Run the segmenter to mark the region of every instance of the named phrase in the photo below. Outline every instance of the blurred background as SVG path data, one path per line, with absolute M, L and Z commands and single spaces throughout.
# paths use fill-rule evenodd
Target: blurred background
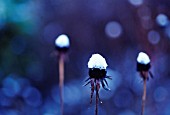
M 143 82 L 136 70 L 136 59 L 139 52 L 142 51 L 146 52 L 151 58 L 151 70 L 155 79 L 150 79 L 147 83 L 147 99 L 145 109 L 146 115 L 170 115 L 170 69 L 169 71 L 170 57 L 170 4 L 169 0 L 47 0 L 0 0 L 0 115 L 60 115 L 59 89 L 58 86 L 59 79 L 58 72 L 58 57 L 54 55 L 55 49 L 54 40 L 61 34 L 65 34 L 70 37 L 71 45 L 65 65 L 64 108 L 64 115 L 93 115 L 94 111 L 95 99 L 93 99 L 93 104 L 89 105 L 90 99 L 90 86 L 82 87 L 84 81 L 88 76 L 88 71 L 87 64 L 89 59 L 93 53 L 100 53 L 106 60 L 108 64 L 107 75 L 112 76 L 113 80 L 108 80 L 111 91 L 107 92 L 101 88 L 100 92 L 100 96 L 103 103 L 99 105 L 99 115 L 139 115 L 141 111 L 141 101 L 143 90 Z

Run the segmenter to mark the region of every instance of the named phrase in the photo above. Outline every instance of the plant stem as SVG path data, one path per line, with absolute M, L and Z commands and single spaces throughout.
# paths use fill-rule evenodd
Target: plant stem
M 96 106 L 95 111 L 95 115 L 98 115 L 98 95 L 96 90 Z
M 65 55 L 61 54 L 59 58 L 59 81 L 60 95 L 60 105 L 61 115 L 63 115 L 64 110 L 63 97 L 63 92 L 64 78 L 64 57 L 63 56 Z
M 99 95 L 100 84 L 97 80 L 96 87 L 96 102 L 95 111 L 95 115 L 98 115 L 98 107 Z
M 94 82 L 95 81 L 91 80 L 91 91 L 90 102 L 91 105 L 92 101 L 94 90 Z
M 144 115 L 144 111 L 146 98 L 146 83 L 147 79 L 145 77 L 144 79 L 143 90 L 142 103 L 142 108 L 141 115 Z

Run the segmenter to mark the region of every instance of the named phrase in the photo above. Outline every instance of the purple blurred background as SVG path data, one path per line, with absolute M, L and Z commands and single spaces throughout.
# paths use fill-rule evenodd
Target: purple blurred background
M 89 104 L 90 98 L 90 86 L 82 87 L 84 81 L 88 76 L 87 62 L 93 53 L 99 53 L 106 58 L 108 65 L 107 72 L 114 80 L 108 81 L 111 91 L 100 90 L 100 96 L 103 103 L 99 105 L 99 115 L 139 115 L 141 110 L 141 101 L 143 89 L 143 82 L 136 70 L 136 57 L 141 50 L 145 52 L 151 57 L 151 70 L 154 75 L 154 79 L 150 79 L 147 83 L 147 88 L 146 115 L 170 115 L 170 73 L 169 68 L 170 60 L 170 4 L 169 0 L 47 0 L 1 0 L 0 3 L 0 115 L 60 115 L 60 109 L 58 79 L 58 57 L 54 55 L 55 49 L 54 40 L 61 34 L 65 34 L 69 36 L 71 43 L 71 47 L 65 65 L 64 110 L 64 115 L 81 115 L 94 114 L 95 98 L 92 105 Z

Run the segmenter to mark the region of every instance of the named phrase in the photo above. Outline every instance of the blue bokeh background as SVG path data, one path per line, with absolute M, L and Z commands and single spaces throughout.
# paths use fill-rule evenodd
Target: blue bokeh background
M 136 70 L 136 57 L 141 50 L 145 52 L 151 57 L 151 70 L 154 75 L 154 79 L 150 79 L 147 83 L 147 88 L 146 115 L 170 115 L 170 72 L 169 68 L 170 58 L 170 4 L 169 0 L 81 0 L 0 0 L 0 115 L 60 115 L 59 89 L 58 84 L 59 80 L 58 71 L 58 58 L 55 54 L 55 47 L 54 42 L 57 36 L 61 34 L 65 34 L 69 36 L 71 42 L 71 46 L 65 64 L 64 108 L 64 115 L 94 115 L 95 98 L 92 105 L 89 104 L 90 98 L 90 86 L 82 87 L 84 81 L 88 76 L 87 62 L 93 53 L 99 53 L 106 58 L 108 65 L 107 72 L 113 79 L 108 81 L 111 91 L 100 90 L 100 96 L 103 103 L 99 105 L 99 115 L 139 115 L 141 110 L 141 100 L 143 89 L 143 82 Z

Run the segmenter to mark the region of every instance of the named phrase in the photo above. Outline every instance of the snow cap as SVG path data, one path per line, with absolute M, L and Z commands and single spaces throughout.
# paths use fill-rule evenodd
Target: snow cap
M 106 62 L 105 58 L 104 58 L 99 54 L 93 54 L 91 58 L 89 60 L 88 64 L 88 68 L 93 68 L 106 69 L 107 65 L 108 66 Z
M 145 64 L 145 65 L 149 63 L 150 63 L 150 61 L 149 57 L 146 53 L 142 52 L 141 51 L 138 55 L 137 60 L 137 62 L 141 64 Z
M 58 47 L 62 48 L 65 47 L 69 47 L 70 46 L 70 42 L 68 36 L 64 34 L 63 34 L 59 36 L 58 36 L 55 41 L 55 45 Z

